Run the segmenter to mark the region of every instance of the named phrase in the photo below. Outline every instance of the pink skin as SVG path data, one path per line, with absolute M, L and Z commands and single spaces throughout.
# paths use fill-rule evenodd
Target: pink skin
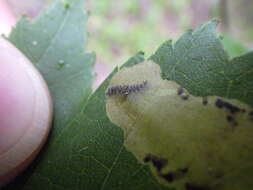
M 13 60 L 13 56 L 7 48 L 1 47 L 2 51 L 0 54 L 0 91 L 0 132 L 1 136 L 0 141 L 0 154 L 6 151 L 17 142 L 23 135 L 25 131 L 26 126 L 28 126 L 32 119 L 33 114 L 33 110 L 29 109 L 34 105 L 34 100 L 35 92 L 32 85 L 29 85 L 30 80 L 27 75 L 22 69 L 22 65 L 18 65 Z
M 2 38 L 0 38 L 0 136 L 0 187 L 4 184 L 8 182 L 25 168 L 34 158 L 41 148 L 45 141 L 50 129 L 52 117 L 52 104 L 48 89 L 45 82 L 39 73 L 24 55 L 10 43 Z
M 52 104 L 50 95 L 47 86 L 45 82 L 39 73 L 25 56 L 9 42 L 0 37 L 0 188 L 7 183 L 27 167 L 39 152 L 45 142 L 50 129 L 52 117 Z M 0 33 L 4 32 L 6 36 L 14 23 L 12 19 L 8 18 L 9 15 L 7 9 L 3 12 L 3 1 L 0 1 Z M 5 23 L 3 28 L 3 23 Z

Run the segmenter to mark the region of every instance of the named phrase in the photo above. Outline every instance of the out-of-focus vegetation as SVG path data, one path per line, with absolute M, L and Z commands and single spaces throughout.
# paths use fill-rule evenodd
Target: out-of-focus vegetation
M 160 0 L 155 1 L 147 0 L 142 0 L 138 1 L 132 0 L 125 1 L 103 0 L 96 1 L 92 0 L 88 0 L 88 5 L 91 15 L 89 22 L 90 37 L 90 42 L 89 49 L 95 50 L 97 54 L 98 62 L 113 66 L 114 65 L 123 63 L 126 59 L 139 51 L 145 52 L 146 57 L 149 57 L 160 44 L 166 40 L 171 39 L 175 39 L 188 28 L 194 28 L 210 19 L 214 17 L 219 18 L 220 10 L 220 6 L 219 1 L 195 0 L 172 0 L 168 1 Z M 224 36 L 224 45 L 231 57 L 244 53 L 246 49 L 239 41 L 227 34 Z
M 211 18 L 209 13 L 211 5 L 215 7 L 215 3 L 209 3 L 206 1 L 200 1 L 197 3 L 190 0 L 173 0 L 169 1 L 157 0 L 159 1 L 143 0 L 138 1 L 132 0 L 125 1 L 103 0 L 95 1 L 89 0 L 88 5 L 91 15 L 89 22 L 90 35 L 91 35 L 89 48 L 96 51 L 98 57 L 98 61 L 107 64 L 113 65 L 123 63 L 126 59 L 139 51 L 145 52 L 146 57 L 150 56 L 159 45 L 166 40 L 171 39 L 175 39 L 184 31 L 206 21 Z M 197 11 L 200 15 L 196 16 Z
M 95 70 L 99 73 L 107 73 L 116 65 L 121 64 L 131 56 L 140 51 L 145 52 L 145 57 L 149 57 L 161 43 L 169 39 L 175 40 L 186 30 L 190 28 L 195 28 L 201 24 L 212 18 L 220 18 L 225 27 L 220 27 L 220 29 L 225 28 L 226 33 L 223 38 L 224 46 L 232 58 L 245 52 L 246 50 L 241 40 L 245 39 L 244 33 L 240 32 L 240 26 L 245 32 L 245 27 L 242 26 L 245 21 L 239 22 L 240 13 L 247 7 L 253 7 L 251 0 L 242 0 L 242 3 L 225 0 L 171 0 L 167 1 L 163 0 L 129 0 L 125 1 L 105 0 L 86 0 L 87 8 L 90 14 L 88 26 L 89 34 L 89 41 L 88 50 L 96 52 L 97 58 L 97 63 L 101 66 Z M 25 13 L 32 17 L 35 16 L 44 5 L 54 0 L 27 0 L 21 1 L 9 0 L 14 9 L 17 14 Z M 253 31 L 253 27 L 249 24 L 248 29 L 249 33 Z M 237 12 L 233 13 L 233 9 L 237 6 L 239 8 Z M 247 20 L 246 12 L 242 19 Z M 233 18 L 234 13 L 239 18 Z M 246 44 L 252 44 L 248 41 L 243 43 Z

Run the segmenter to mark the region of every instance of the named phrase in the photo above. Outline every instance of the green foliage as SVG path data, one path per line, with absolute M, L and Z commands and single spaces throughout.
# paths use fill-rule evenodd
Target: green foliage
M 238 99 L 253 106 L 253 88 L 252 84 L 253 78 L 252 60 L 253 56 L 252 52 L 233 59 L 229 60 L 228 54 L 224 50 L 221 42 L 215 31 L 217 23 L 218 22 L 214 20 L 202 26 L 194 32 L 190 31 L 186 33 L 173 45 L 171 41 L 168 41 L 163 44 L 151 58 L 162 67 L 163 78 L 176 81 L 179 84 L 186 88 L 191 93 L 198 96 L 216 95 L 231 98 Z
M 80 111 L 82 103 L 86 101 L 91 92 L 91 86 L 94 77 L 92 71 L 95 60 L 95 54 L 83 52 L 87 43 L 87 38 L 84 30 L 87 20 L 87 14 L 83 12 L 83 5 L 82 1 L 74 0 L 67 0 L 65 1 L 58 1 L 49 9 L 32 22 L 26 18 L 21 19 L 13 30 L 9 38 L 10 41 L 27 56 L 30 60 L 39 70 L 43 75 L 48 84 L 55 101 L 55 112 L 54 133 L 58 133 L 61 128 L 64 128 L 67 123 Z
M 89 28 L 92 37 L 90 41 L 89 49 L 95 49 L 99 58 L 101 57 L 103 63 L 113 66 L 122 64 L 127 58 L 140 50 L 145 51 L 145 54 L 150 56 L 153 52 L 153 49 L 157 48 L 163 41 L 167 39 L 170 29 L 166 22 L 165 13 L 171 12 L 168 8 L 173 2 L 157 1 L 139 1 L 131 0 L 125 1 L 103 0 L 99 1 L 91 1 L 91 15 Z M 174 23 L 174 20 L 170 21 Z

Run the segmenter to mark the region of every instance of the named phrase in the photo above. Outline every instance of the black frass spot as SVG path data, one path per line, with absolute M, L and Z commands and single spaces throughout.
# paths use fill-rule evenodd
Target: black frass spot
M 151 161 L 151 155 L 149 154 L 145 156 L 143 160 L 145 164 L 146 163 Z
M 180 97 L 184 100 L 188 100 L 189 98 L 189 96 L 188 95 L 184 95 Z
M 250 119 L 249 117 L 250 121 L 253 121 L 253 111 L 250 111 L 249 114 Z
M 228 122 L 234 121 L 234 118 L 230 115 L 229 114 L 226 118 Z
M 182 95 L 184 92 L 183 88 L 179 88 L 177 93 L 178 95 Z
M 148 154 L 143 160 L 145 163 L 150 162 L 154 165 L 153 166 L 158 170 L 156 171 L 161 171 L 167 164 L 167 160 L 163 158 L 160 158 L 154 155 Z
M 208 103 L 208 102 L 207 98 L 203 98 L 202 103 L 204 104 L 202 105 L 207 105 Z
M 241 109 L 235 106 L 228 102 L 222 100 L 218 98 L 215 103 L 215 105 L 219 108 L 223 108 L 223 107 L 225 108 L 232 113 L 236 113 L 241 111 Z
M 167 181 L 169 183 L 173 182 L 175 179 L 174 174 L 171 172 L 170 172 L 166 174 L 160 174 L 160 178 L 161 177 Z
M 151 161 L 155 168 L 159 171 L 161 171 L 167 164 L 167 160 L 159 158 L 153 158 Z
M 160 173 L 159 176 L 161 177 L 166 180 L 166 181 L 170 183 L 176 180 L 182 179 L 184 176 L 185 178 L 185 176 L 189 170 L 188 168 L 180 168 L 182 169 L 177 169 L 176 171 L 165 173 L 166 174 Z
M 180 172 L 185 174 L 186 173 L 190 170 L 187 168 L 182 168 L 178 170 L 180 171 Z
M 226 118 L 229 123 L 233 126 L 238 126 L 238 123 L 233 116 L 230 115 L 229 114 Z
M 183 100 L 187 100 L 189 97 L 190 96 L 186 94 L 183 88 L 180 87 L 177 92 L 177 93 Z
M 193 184 L 190 183 L 186 183 L 185 185 L 185 189 L 188 190 L 212 190 L 208 187 L 206 187 Z
M 247 111 L 245 109 L 241 109 L 241 112 L 244 113 Z
M 232 113 L 235 113 L 240 112 L 240 108 L 239 108 L 235 106 L 230 103 L 226 102 L 224 102 L 224 107 Z
M 215 103 L 215 104 L 218 108 L 222 108 L 224 104 L 223 100 L 219 99 L 217 99 Z

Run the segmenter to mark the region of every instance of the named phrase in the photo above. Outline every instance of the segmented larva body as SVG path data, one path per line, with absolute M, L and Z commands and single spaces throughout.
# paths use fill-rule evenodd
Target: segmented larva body
M 138 92 L 139 91 L 145 87 L 146 87 L 148 83 L 149 82 L 145 81 L 144 82 L 140 84 L 130 85 L 125 85 L 113 86 L 109 88 L 108 89 L 106 93 L 106 95 L 110 96 L 117 95 L 122 95 L 122 96 L 131 94 L 132 93 Z

